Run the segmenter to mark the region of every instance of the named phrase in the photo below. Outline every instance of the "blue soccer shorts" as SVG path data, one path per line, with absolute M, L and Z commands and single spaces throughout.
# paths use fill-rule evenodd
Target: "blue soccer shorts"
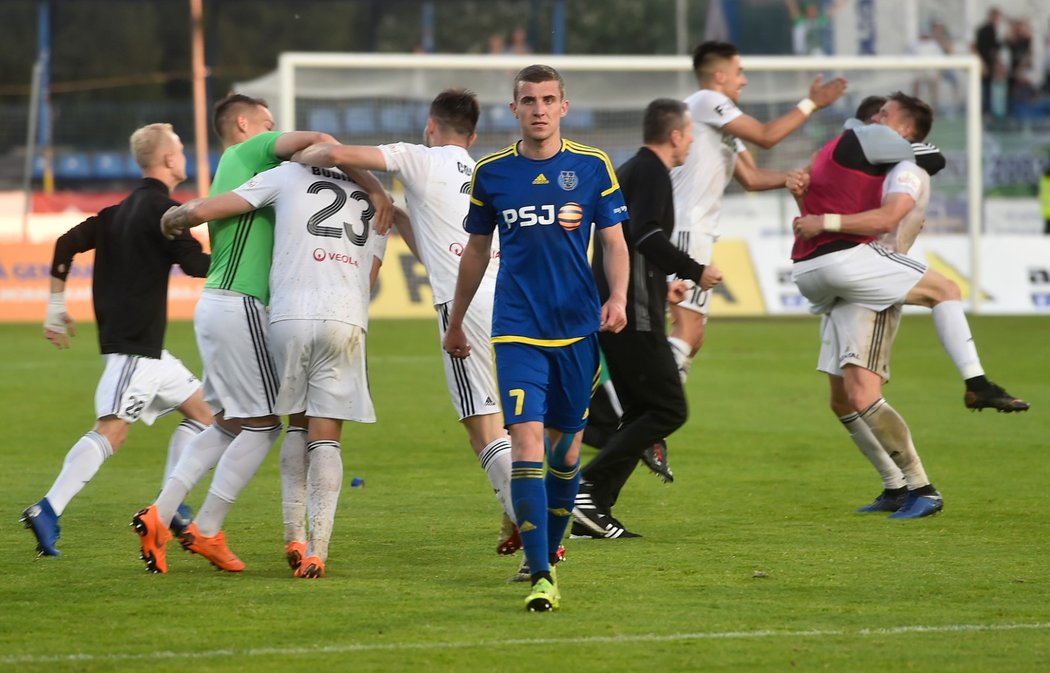
M 500 342 L 494 344 L 497 375 L 505 423 L 509 425 L 532 421 L 541 421 L 546 426 L 567 434 L 577 432 L 585 427 L 590 400 L 600 370 L 597 334 L 593 334 L 566 346 L 542 346 L 517 342 Z

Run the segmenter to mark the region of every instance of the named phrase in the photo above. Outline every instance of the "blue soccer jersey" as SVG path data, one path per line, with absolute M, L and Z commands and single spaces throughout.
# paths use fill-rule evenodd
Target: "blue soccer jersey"
M 471 181 L 471 206 L 463 226 L 468 233 L 488 235 L 498 228 L 501 254 L 500 268 L 496 284 L 492 330 L 493 342 L 522 342 L 554 346 L 567 344 L 596 332 L 600 325 L 600 303 L 587 258 L 592 223 L 600 229 L 618 224 L 627 218 L 627 211 L 611 162 L 603 151 L 563 139 L 561 151 L 546 160 L 531 160 L 518 153 L 516 144 L 479 160 Z

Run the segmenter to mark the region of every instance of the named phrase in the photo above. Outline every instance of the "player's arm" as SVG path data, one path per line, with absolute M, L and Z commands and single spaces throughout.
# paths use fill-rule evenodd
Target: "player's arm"
M 403 209 L 394 207 L 394 227 L 416 259 L 422 262 L 409 216 Z
M 902 219 L 915 205 L 916 201 L 911 195 L 903 193 L 894 193 L 887 196 L 879 208 L 855 214 L 841 214 L 807 215 L 797 219 L 794 226 L 796 235 L 804 239 L 812 238 L 824 231 L 876 236 L 894 231 Z
M 179 206 L 170 208 L 163 216 L 161 220 L 161 230 L 164 236 L 170 240 L 190 228 L 209 221 L 246 213 L 257 208 L 235 192 L 227 192 L 215 196 L 195 199 Z
M 312 145 L 319 143 L 338 143 L 334 137 L 326 133 L 307 131 L 282 132 L 277 138 L 274 144 L 274 153 L 276 157 L 285 160 L 291 159 L 294 154 Z
M 46 339 L 60 349 L 65 349 L 70 347 L 69 337 L 76 334 L 75 322 L 69 314 L 66 306 L 64 293 L 67 279 L 74 255 L 94 248 L 98 230 L 113 211 L 112 207 L 103 210 L 72 228 L 59 237 L 55 243 L 50 274 L 50 294 L 43 326 L 43 333 Z
M 200 243 L 187 230 L 177 235 L 168 243 L 171 258 L 188 276 L 202 278 L 206 277 L 210 266 L 211 256 L 204 252 Z
M 309 147 L 300 152 L 294 159 L 303 164 L 320 167 L 329 167 L 336 166 L 345 171 L 356 169 L 387 171 L 387 162 L 382 152 L 375 146 L 365 146 L 343 145 L 336 143 L 320 143 Z
M 629 274 L 629 252 L 624 238 L 622 225 L 618 224 L 599 229 L 600 240 L 603 247 L 603 267 L 609 286 L 610 295 L 601 308 L 601 323 L 600 327 L 601 331 L 619 332 L 626 326 L 626 297 Z
M 785 188 L 789 172 L 769 170 L 758 167 L 750 152 L 744 151 L 737 155 L 737 159 L 734 171 L 734 178 L 748 191 L 765 191 L 774 189 Z
M 454 357 L 464 358 L 469 355 L 471 349 L 462 327 L 465 314 L 483 278 L 489 263 L 492 238 L 492 234 L 487 235 L 471 233 L 460 260 L 459 268 L 452 308 L 443 344 L 444 350 Z
M 788 113 L 767 123 L 763 123 L 748 115 L 743 114 L 723 126 L 724 131 L 738 138 L 758 145 L 766 149 L 771 148 L 803 125 L 813 111 L 826 107 L 839 98 L 845 92 L 847 81 L 839 76 L 824 84 L 822 75 L 818 75 L 812 82 L 808 98 L 804 99 Z

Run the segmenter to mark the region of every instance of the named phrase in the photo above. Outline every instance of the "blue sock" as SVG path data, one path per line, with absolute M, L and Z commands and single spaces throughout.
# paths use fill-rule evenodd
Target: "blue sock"
M 565 455 L 575 436 L 567 433 L 548 455 L 548 470 L 545 481 L 548 506 L 548 545 L 549 553 L 554 553 L 560 544 L 571 519 L 571 514 L 580 481 L 580 461 L 578 457 L 574 465 L 567 465 L 564 460 Z
M 511 478 L 511 494 L 524 552 L 533 575 L 540 572 L 549 572 L 548 547 L 548 527 L 547 498 L 544 480 L 544 467 L 542 462 L 514 461 L 512 465 Z

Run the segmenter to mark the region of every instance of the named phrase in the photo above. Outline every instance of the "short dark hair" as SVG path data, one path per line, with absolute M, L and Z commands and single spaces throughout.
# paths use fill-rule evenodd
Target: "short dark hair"
M 469 138 L 475 132 L 480 113 L 480 108 L 476 95 L 468 89 L 455 87 L 444 90 L 435 97 L 429 108 L 429 115 L 441 128 Z
M 679 100 L 667 98 L 658 98 L 649 103 L 645 111 L 643 122 L 643 143 L 648 144 L 661 144 L 667 142 L 673 130 L 682 129 L 685 123 L 684 115 L 687 109 L 686 104 Z
M 867 122 L 880 110 L 887 100 L 886 96 L 872 95 L 863 99 L 856 110 L 855 117 L 863 121 Z
M 934 116 L 932 109 L 929 105 L 920 99 L 898 91 L 888 96 L 888 100 L 897 102 L 912 122 L 916 136 L 908 139 L 913 142 L 920 142 L 924 140 L 931 130 Z
M 515 77 L 513 88 L 513 100 L 517 100 L 519 84 L 520 82 L 538 83 L 550 81 L 554 81 L 558 82 L 560 95 L 564 99 L 565 91 L 564 80 L 557 70 L 547 65 L 535 64 L 526 67 L 519 71 Z
M 721 62 L 730 60 L 734 57 L 740 55 L 737 47 L 731 43 L 719 41 L 706 41 L 697 46 L 693 53 L 693 69 L 698 79 L 705 79 L 711 76 Z
M 268 108 L 266 101 L 261 98 L 255 98 L 242 94 L 230 93 L 214 105 L 213 112 L 213 127 L 219 138 L 225 138 L 229 132 L 237 117 L 249 108 L 263 107 Z

